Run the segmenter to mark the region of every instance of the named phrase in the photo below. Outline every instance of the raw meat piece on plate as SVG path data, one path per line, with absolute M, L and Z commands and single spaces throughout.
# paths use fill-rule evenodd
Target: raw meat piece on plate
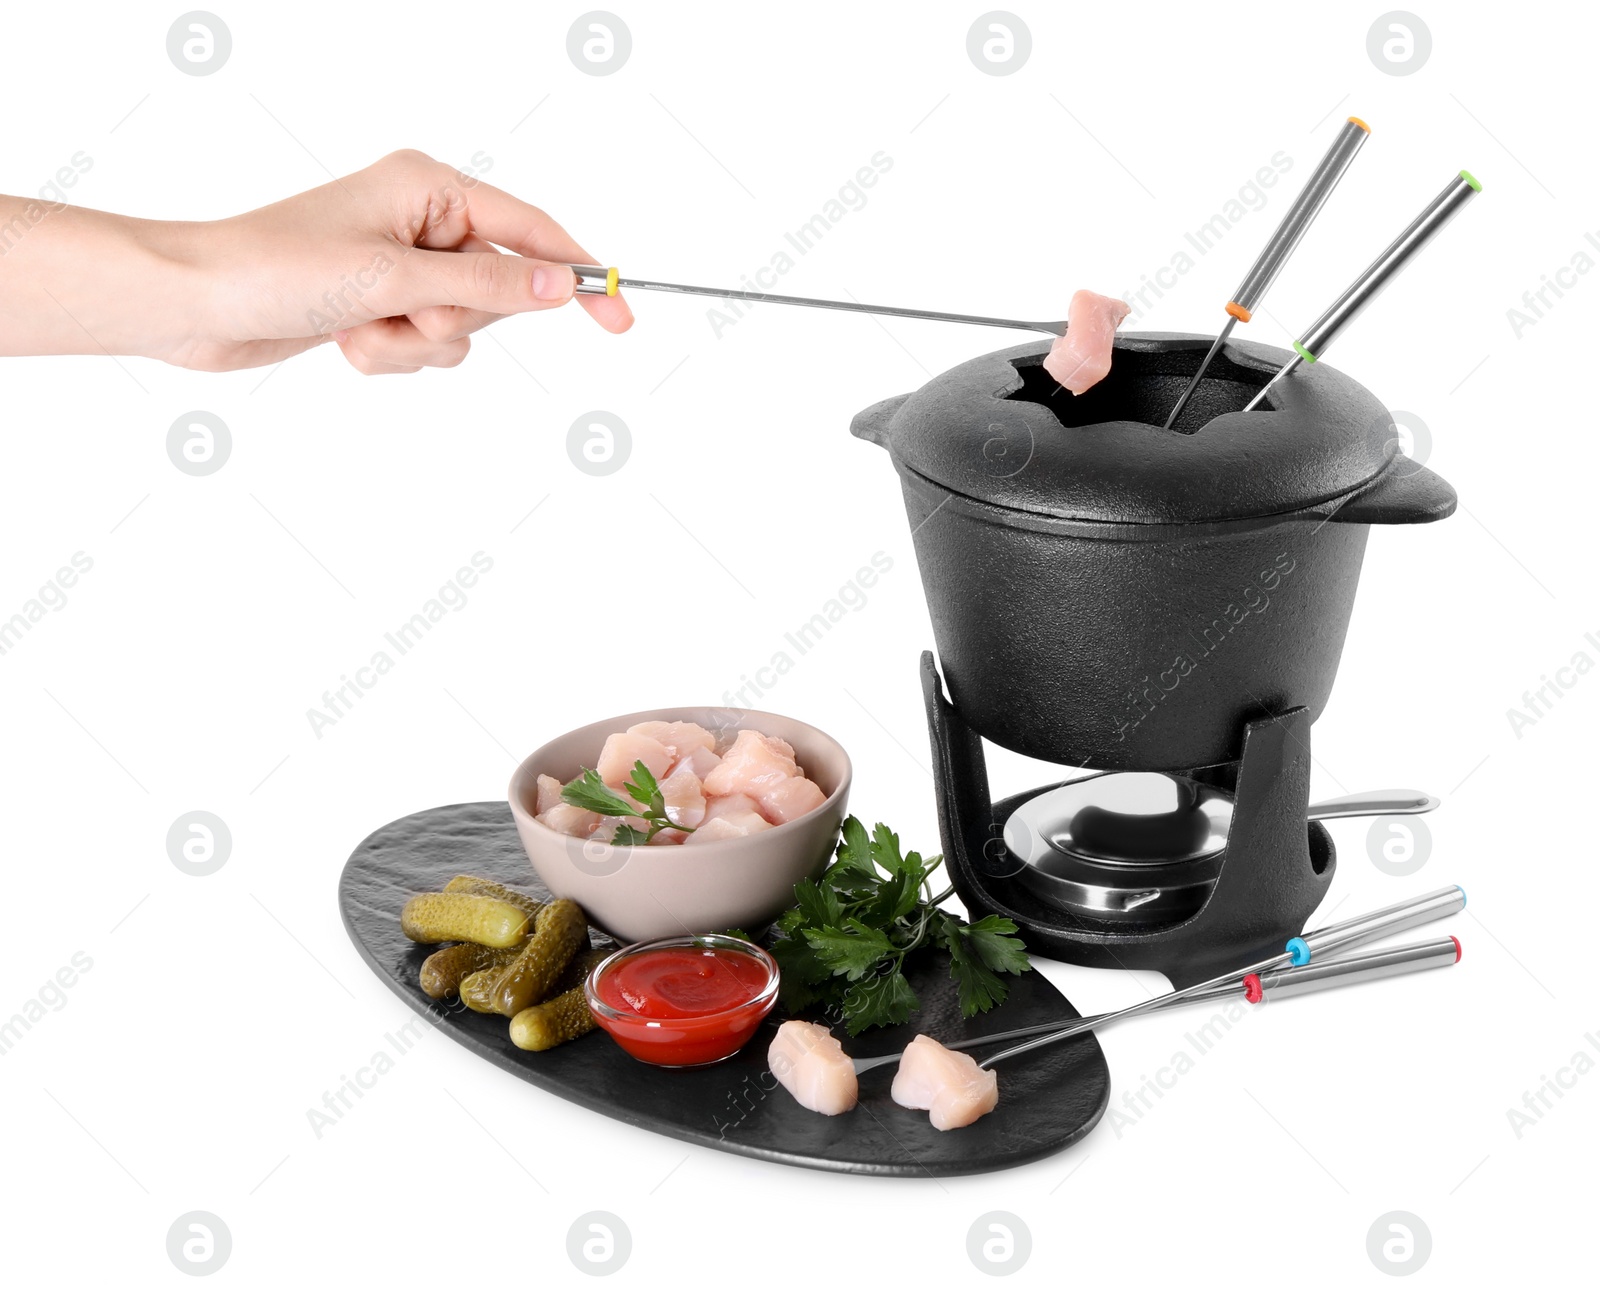
M 929 1110 L 932 1125 L 942 1131 L 969 1125 L 995 1108 L 998 1102 L 997 1071 L 980 1069 L 971 1055 L 949 1049 L 926 1035 L 918 1035 L 906 1049 L 899 1064 L 891 1089 L 891 1097 L 896 1103 L 908 1108 Z
M 857 1078 L 852 1062 L 826 1027 L 815 1023 L 791 1020 L 781 1024 L 768 1052 L 769 1067 L 776 1078 L 804 1108 L 828 1115 L 836 1115 L 854 1108 L 858 1098 Z

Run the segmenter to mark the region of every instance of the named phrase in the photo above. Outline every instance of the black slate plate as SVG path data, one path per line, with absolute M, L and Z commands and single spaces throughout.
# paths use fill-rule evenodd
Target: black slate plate
M 340 876 L 339 901 L 346 928 L 362 957 L 402 999 L 467 1048 L 549 1092 L 613 1118 L 686 1141 L 785 1164 L 884 1176 L 939 1176 L 981 1172 L 1018 1165 L 1057 1152 L 1085 1135 L 1101 1117 L 1109 1096 L 1109 1072 L 1098 1044 L 1089 1034 L 999 1066 L 1000 1106 L 969 1127 L 940 1133 L 924 1113 L 898 1107 L 889 1098 L 892 1070 L 863 1074 L 860 1105 L 847 1114 L 829 1118 L 801 1108 L 771 1077 L 765 1055 L 777 1020 L 770 1020 L 741 1053 L 715 1066 L 672 1072 L 638 1063 L 599 1031 L 547 1053 L 525 1053 L 510 1043 L 507 1020 L 431 1002 L 417 986 L 417 970 L 430 949 L 409 942 L 400 931 L 398 913 L 411 893 L 437 889 L 459 872 L 488 876 L 548 898 L 530 867 L 504 801 L 443 806 L 392 822 L 371 835 L 354 852 Z M 1039 972 L 1013 978 L 1008 1002 L 985 1016 L 963 1022 L 947 972 L 933 962 L 910 974 L 923 1005 L 910 1024 L 844 1041 L 856 1057 L 899 1051 L 920 1031 L 946 1041 L 1079 1015 Z

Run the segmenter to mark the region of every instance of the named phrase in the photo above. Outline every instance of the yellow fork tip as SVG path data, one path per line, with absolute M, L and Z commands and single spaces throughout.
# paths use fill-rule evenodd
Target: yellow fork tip
M 609 296 L 615 296 L 618 291 L 619 270 L 615 267 L 609 267 L 607 271 L 606 280 L 606 294 Z

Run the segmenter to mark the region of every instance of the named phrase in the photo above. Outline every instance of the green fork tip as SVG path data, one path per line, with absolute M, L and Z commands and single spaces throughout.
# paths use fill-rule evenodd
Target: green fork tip
M 1468 171 L 1464 169 L 1459 172 L 1460 178 L 1466 182 L 1475 192 L 1482 192 L 1482 184 Z

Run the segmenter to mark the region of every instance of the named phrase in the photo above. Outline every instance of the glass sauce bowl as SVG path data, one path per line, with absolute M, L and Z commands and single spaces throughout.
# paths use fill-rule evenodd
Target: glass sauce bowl
M 598 1024 L 628 1053 L 643 1062 L 674 1069 L 712 1064 L 730 1057 L 747 1043 L 777 1000 L 779 966 L 767 952 L 749 941 L 721 934 L 667 936 L 628 945 L 602 960 L 585 980 L 585 997 Z

